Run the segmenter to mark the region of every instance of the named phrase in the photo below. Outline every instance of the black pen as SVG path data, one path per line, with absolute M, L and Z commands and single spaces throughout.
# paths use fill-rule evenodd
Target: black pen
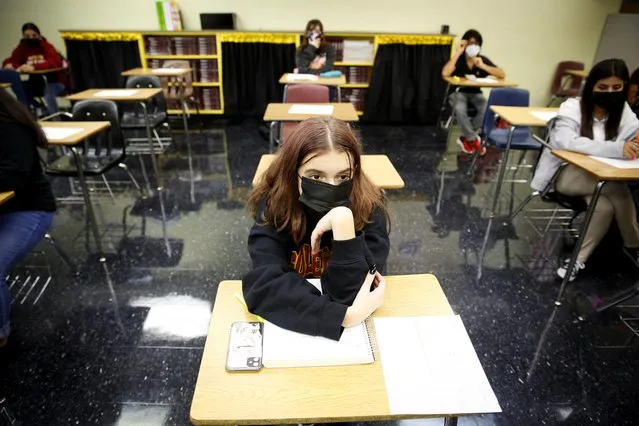
M 369 274 L 371 275 L 375 275 L 377 271 L 377 268 L 375 264 L 374 264 L 370 267 Z M 371 284 L 370 290 L 371 292 L 375 290 L 376 286 L 373 278 L 373 282 Z

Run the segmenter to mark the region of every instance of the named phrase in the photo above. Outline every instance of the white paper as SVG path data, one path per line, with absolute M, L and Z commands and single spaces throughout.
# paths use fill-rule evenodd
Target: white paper
M 56 141 L 65 139 L 75 134 L 82 132 L 84 130 L 81 128 L 69 128 L 51 127 L 47 127 L 43 126 L 42 129 L 48 141 Z
M 498 82 L 496 79 L 492 78 L 476 78 L 474 81 L 478 83 L 487 84 L 497 84 Z
M 316 75 L 310 74 L 300 74 L 288 73 L 286 79 L 288 81 L 316 81 L 320 78 Z
M 639 159 L 632 160 L 620 159 L 615 159 L 603 157 L 595 156 L 591 155 L 590 157 L 596 160 L 614 167 L 621 169 L 639 169 Z
M 291 114 L 317 115 L 332 115 L 334 108 L 332 105 L 323 105 L 301 104 L 295 104 L 287 111 Z
M 184 73 L 185 70 L 180 68 L 158 68 L 156 69 L 152 69 L 151 71 L 152 73 L 161 74 L 180 74 Z
M 557 112 L 537 111 L 533 111 L 529 113 L 542 121 L 547 122 L 556 117 L 557 116 Z
M 391 413 L 395 415 L 430 415 L 484 413 L 501 412 L 501 408 L 484 372 L 463 324 L 459 316 L 435 316 L 431 317 L 409 317 L 374 318 L 375 328 L 389 403 Z
M 136 91 L 138 90 L 114 89 L 116 90 L 103 90 L 95 93 L 93 97 L 128 97 L 133 95 L 138 92 Z

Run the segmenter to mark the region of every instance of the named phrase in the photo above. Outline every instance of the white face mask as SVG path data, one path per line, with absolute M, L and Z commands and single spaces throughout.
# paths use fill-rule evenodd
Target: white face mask
M 481 49 L 479 45 L 474 44 L 466 47 L 465 52 L 467 56 L 471 57 L 475 57 L 479 54 Z

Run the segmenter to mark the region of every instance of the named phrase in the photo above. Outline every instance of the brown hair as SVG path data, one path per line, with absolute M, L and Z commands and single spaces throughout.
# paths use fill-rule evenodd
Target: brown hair
M 316 26 L 319 27 L 321 33 L 323 34 L 324 30 L 322 22 L 318 19 L 313 19 L 308 21 L 304 34 L 303 40 L 301 46 L 302 48 L 306 46 L 308 43 L 308 39 L 307 34 L 313 30 Z M 324 43 L 323 36 L 322 34 L 321 42 Z
M 351 160 L 353 185 L 350 208 L 353 213 L 355 229 L 360 230 L 368 223 L 374 208 L 380 208 L 388 221 L 388 215 L 385 207 L 382 193 L 361 170 L 362 147 L 348 123 L 331 118 L 311 118 L 302 122 L 293 130 L 279 150 L 274 160 L 251 193 L 248 203 L 249 214 L 259 223 L 273 225 L 279 232 L 287 231 L 298 244 L 305 237 L 307 221 L 304 209 L 299 199 L 298 170 L 306 156 L 334 150 L 347 153 Z M 262 203 L 266 203 L 262 217 L 258 217 Z

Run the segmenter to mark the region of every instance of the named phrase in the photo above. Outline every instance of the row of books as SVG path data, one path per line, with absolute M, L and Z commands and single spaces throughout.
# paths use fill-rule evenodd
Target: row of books
M 218 61 L 213 59 L 214 60 L 188 60 L 189 67 L 193 69 L 193 80 L 199 82 L 219 82 Z M 151 68 L 162 68 L 166 61 L 154 59 L 148 61 L 148 66 Z
M 357 111 L 363 111 L 364 109 L 366 94 L 366 89 L 349 89 L 343 88 L 341 91 L 341 98 L 342 102 L 351 102 Z
M 210 36 L 208 37 L 146 37 L 145 42 L 147 55 L 209 55 L 216 54 L 217 50 L 216 45 L 216 36 Z
M 328 38 L 328 42 L 332 45 L 336 52 L 336 61 L 351 62 L 357 62 L 372 63 L 374 58 L 374 46 L 371 40 L 366 40 L 336 39 Z
M 346 78 L 347 83 L 359 83 L 366 84 L 370 82 L 371 71 L 371 67 L 362 67 L 353 66 L 349 67 L 336 67 L 336 69 L 342 72 Z
M 220 110 L 221 108 L 220 89 L 216 87 L 208 88 L 209 87 L 203 88 L 196 87 L 194 90 L 194 98 L 198 104 L 197 107 L 201 110 Z M 167 109 L 173 109 L 177 110 L 182 108 L 179 100 L 167 100 Z M 188 104 L 191 110 L 196 110 L 196 107 L 191 100 Z

